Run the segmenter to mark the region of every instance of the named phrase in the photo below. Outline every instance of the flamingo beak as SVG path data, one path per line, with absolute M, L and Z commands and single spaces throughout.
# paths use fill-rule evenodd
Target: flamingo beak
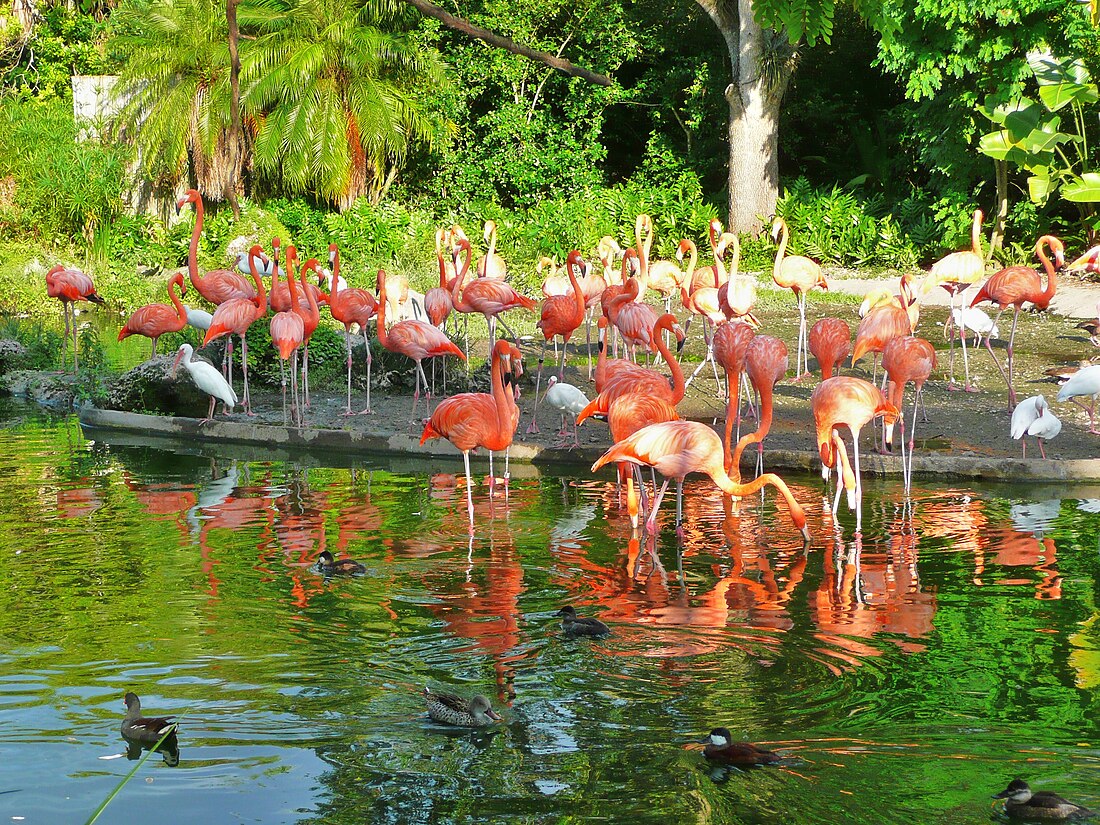
M 887 423 L 885 426 L 885 439 L 888 450 L 893 451 L 894 444 L 893 443 L 894 423 Z
M 809 544 L 811 540 L 810 534 L 807 526 L 803 525 L 800 529 L 805 544 Z
M 848 507 L 851 512 L 857 509 L 857 504 L 856 489 L 847 489 L 847 497 Z

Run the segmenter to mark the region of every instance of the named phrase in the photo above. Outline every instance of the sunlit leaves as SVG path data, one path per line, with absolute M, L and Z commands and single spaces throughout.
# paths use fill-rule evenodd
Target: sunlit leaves
M 435 130 L 423 108 L 422 99 L 429 87 L 442 83 L 442 67 L 434 51 L 420 48 L 404 34 L 382 28 L 395 23 L 400 9 L 385 3 L 360 4 L 351 0 L 256 0 L 239 11 L 242 26 L 261 33 L 242 56 L 243 105 L 257 120 L 255 155 L 257 167 L 289 193 L 312 193 L 345 209 L 360 195 L 377 194 L 390 167 L 404 157 L 413 143 L 430 141 Z

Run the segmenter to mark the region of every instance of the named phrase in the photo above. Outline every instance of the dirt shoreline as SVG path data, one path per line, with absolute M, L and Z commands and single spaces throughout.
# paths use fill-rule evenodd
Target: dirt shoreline
M 1020 444 L 1010 438 L 1006 385 L 985 348 L 969 351 L 970 372 L 978 393 L 951 392 L 946 388 L 949 343 L 943 334 L 947 312 L 936 290 L 923 307 L 917 333 L 934 344 L 940 362 L 923 392 L 928 421 L 918 420 L 914 468 L 917 473 L 955 473 L 992 478 L 1063 479 L 1100 479 L 1100 472 L 1091 462 L 1100 460 L 1100 437 L 1088 432 L 1088 417 L 1076 404 L 1055 402 L 1058 385 L 1044 370 L 1100 356 L 1085 331 L 1076 328 L 1077 318 L 1054 312 L 1021 314 L 1016 337 L 1016 386 L 1019 399 L 1042 392 L 1064 424 L 1061 434 L 1047 445 L 1048 462 L 1041 459 L 1031 438 L 1026 463 L 1020 463 Z M 227 419 L 244 426 L 260 424 L 275 428 L 254 439 L 237 433 L 226 440 L 287 446 L 332 443 L 338 451 L 341 436 L 352 450 L 357 443 L 420 456 L 458 455 L 449 445 L 436 440 L 424 451 L 417 446 L 422 424 L 409 424 L 411 394 L 375 387 L 372 394 L 373 415 L 344 417 L 343 380 L 314 388 L 313 405 L 307 415 L 308 431 L 284 431 L 280 395 L 253 388 L 255 416 L 251 419 L 238 410 Z M 521 378 L 521 418 L 512 455 L 517 462 L 559 462 L 586 467 L 611 444 L 605 423 L 590 420 L 579 429 L 580 450 L 556 448 L 559 413 L 541 403 L 539 413 L 540 435 L 525 434 L 532 412 L 539 339 L 522 338 L 527 373 Z M 816 447 L 809 398 L 819 379 L 816 375 L 797 383 L 789 375 L 775 387 L 775 414 L 771 433 L 764 444 L 766 466 L 776 468 L 816 468 Z M 764 332 L 782 338 L 793 352 L 798 317 L 790 294 L 761 287 L 757 308 Z M 726 412 L 709 366 L 700 372 L 678 407 L 681 417 L 718 424 Z M 1100 285 L 1069 277 L 1060 278 L 1058 295 L 1075 306 L 1075 316 L 1092 311 L 1100 297 Z M 828 315 L 846 318 L 854 333 L 858 323 L 851 298 L 821 298 L 818 292 L 809 295 L 809 322 Z M 861 438 L 862 466 L 869 472 L 900 473 L 897 456 L 874 456 L 872 428 L 867 426 Z M 565 379 L 592 397 L 582 335 L 579 344 L 571 344 Z M 696 322 L 683 353 L 685 374 L 689 376 L 705 353 Z M 856 293 L 873 288 L 877 280 L 829 278 L 834 292 Z M 200 435 L 221 442 L 223 428 L 216 422 L 199 429 L 178 418 L 186 439 Z M 846 365 L 841 372 L 870 379 L 870 357 L 853 367 Z M 467 390 L 464 374 L 453 368 L 451 392 Z M 353 409 L 365 406 L 365 390 L 360 384 L 353 393 Z M 993 339 L 993 351 L 1003 363 L 1007 342 Z M 955 379 L 962 381 L 963 361 L 955 344 Z M 905 399 L 906 418 L 912 417 L 912 388 Z M 1001 323 L 1005 339 L 1012 320 L 1007 312 Z M 361 383 L 361 350 L 357 353 L 356 380 Z M 473 352 L 484 352 L 485 341 L 471 342 Z M 552 370 L 548 352 L 543 387 Z M 742 432 L 754 430 L 755 421 L 745 420 Z M 744 459 L 754 461 L 750 450 Z

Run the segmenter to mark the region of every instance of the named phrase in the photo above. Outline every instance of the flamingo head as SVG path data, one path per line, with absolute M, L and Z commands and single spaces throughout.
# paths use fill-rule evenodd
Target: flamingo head
M 484 222 L 483 231 L 483 238 L 487 243 L 491 236 L 497 232 L 497 226 L 494 220 L 489 219 Z
M 582 253 L 579 250 L 575 249 L 569 252 L 566 263 L 567 273 L 571 268 L 575 267 L 580 270 L 583 278 L 585 264 Z
M 170 278 L 169 285 L 175 285 L 179 288 L 181 297 L 186 295 L 186 283 L 182 272 L 177 272 Z
M 330 268 L 334 266 L 337 259 L 338 253 L 338 246 L 334 243 L 330 243 L 328 251 L 329 255 Z
M 201 203 L 201 195 L 196 189 L 190 189 L 176 202 L 176 211 L 178 215 L 185 203 L 193 203 L 197 204 Z
M 783 218 L 777 216 L 774 219 L 770 231 L 773 241 L 778 242 L 782 229 L 785 228 L 785 222 Z
M 690 254 L 692 243 L 689 239 L 682 239 L 677 247 L 676 256 L 677 261 L 682 263 L 685 256 Z

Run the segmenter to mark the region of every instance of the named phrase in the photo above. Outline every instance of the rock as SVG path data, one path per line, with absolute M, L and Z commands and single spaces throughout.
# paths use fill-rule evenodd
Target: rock
M 178 370 L 175 380 L 170 378 L 169 374 L 175 354 L 171 356 L 157 356 L 140 364 L 118 378 L 107 390 L 106 408 L 134 412 L 154 412 L 186 415 L 205 414 L 209 399 L 193 382 L 185 369 Z
M 0 339 L 0 375 L 19 366 L 23 361 L 27 354 L 27 348 L 18 341 L 8 339 Z
M 25 370 L 17 370 L 4 374 L 0 379 L 0 390 L 19 398 L 24 398 L 54 410 L 65 411 L 73 409 L 74 397 L 74 388 L 78 380 L 73 375 Z

